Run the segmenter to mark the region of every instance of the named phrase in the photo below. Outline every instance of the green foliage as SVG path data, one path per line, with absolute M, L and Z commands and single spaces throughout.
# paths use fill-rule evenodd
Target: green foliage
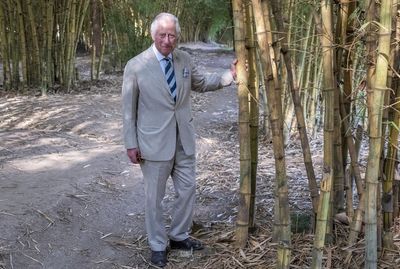
M 135 1 L 116 1 L 105 7 L 104 13 L 105 17 L 104 29 L 107 34 L 107 39 L 106 54 L 110 55 L 111 61 L 114 65 L 117 63 L 125 62 L 141 51 L 151 43 L 151 39 L 144 28 L 148 26 L 148 18 L 146 21 L 146 14 L 142 14 L 143 10 L 147 10 L 144 5 L 141 10 L 136 8 Z
M 169 12 L 174 14 L 179 18 L 182 30 L 182 42 L 202 40 L 206 41 L 213 40 L 218 40 L 220 36 L 230 29 L 232 24 L 230 2 L 229 0 L 184 0 L 166 1 L 156 0 L 152 1 L 142 0 L 122 0 L 118 1 L 104 1 L 104 15 L 105 19 L 104 28 L 107 38 L 106 54 L 110 55 L 112 63 L 123 63 L 140 52 L 152 43 L 149 28 L 153 19 L 159 12 Z
M 229 15 L 223 15 L 225 16 L 220 15 L 222 16 L 215 17 L 212 24 L 210 26 L 208 33 L 209 40 L 218 41 L 224 38 L 226 36 L 224 36 L 228 31 L 228 35 L 232 40 L 232 21 Z
M 186 32 L 191 34 L 184 36 L 184 41 L 193 41 L 201 39 L 206 40 L 217 40 L 226 30 L 232 28 L 231 8 L 230 1 L 224 0 L 206 0 L 192 1 L 186 0 L 183 8 L 181 16 L 180 15 L 181 25 L 183 30 L 188 29 Z
M 64 84 L 74 79 L 65 79 L 61 76 L 74 65 L 75 49 L 79 45 L 80 52 L 87 52 L 95 47 L 97 56 L 104 55 L 104 59 L 110 63 L 111 70 L 121 69 L 126 62 L 149 46 L 152 42 L 149 28 L 152 21 L 159 12 L 168 12 L 174 14 L 179 18 L 182 30 L 182 41 L 213 40 L 219 41 L 219 36 L 231 27 L 231 9 L 229 0 L 136 0 L 52 1 L 38 0 L 36 1 L 21 1 L 22 14 L 23 20 L 18 21 L 20 17 L 16 11 L 16 1 L 0 1 L 0 36 L 0 51 L 4 67 L 2 76 L 7 88 L 18 87 L 21 77 L 29 86 L 38 84 L 32 78 L 42 77 L 43 82 L 39 84 L 43 86 L 52 87 L 54 83 Z M 32 62 L 34 49 L 33 44 L 36 39 L 40 49 L 37 55 L 41 56 L 46 76 L 38 75 L 34 72 L 41 70 L 36 63 Z M 25 50 L 21 44 L 26 44 L 27 65 L 28 71 L 27 75 L 19 74 L 20 70 L 11 67 L 25 59 L 20 52 Z M 71 9 L 72 5 L 76 6 L 75 18 L 76 22 L 72 21 Z M 32 4 L 33 15 L 31 21 L 28 12 L 28 4 Z M 19 22 L 20 22 L 26 34 L 19 34 Z M 31 27 L 35 27 L 38 38 L 32 35 Z M 72 33 L 71 27 L 77 28 Z M 14 87 L 9 83 L 14 82 Z M 15 46 L 9 46 L 12 42 Z

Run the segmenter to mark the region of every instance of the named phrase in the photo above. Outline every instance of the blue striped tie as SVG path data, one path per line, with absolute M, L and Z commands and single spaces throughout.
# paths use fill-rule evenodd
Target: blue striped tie
M 174 71 L 173 69 L 171 60 L 168 58 L 164 58 L 164 59 L 167 63 L 166 67 L 165 68 L 165 74 L 169 88 L 170 88 L 170 93 L 176 103 L 176 81 Z

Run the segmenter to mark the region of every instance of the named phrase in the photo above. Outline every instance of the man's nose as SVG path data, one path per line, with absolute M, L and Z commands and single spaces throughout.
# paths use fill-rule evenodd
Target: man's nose
M 164 41 L 166 42 L 164 43 L 171 44 L 172 43 L 171 39 L 167 36 Z

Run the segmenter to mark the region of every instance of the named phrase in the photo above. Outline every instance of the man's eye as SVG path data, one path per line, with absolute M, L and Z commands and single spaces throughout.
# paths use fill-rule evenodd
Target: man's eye
M 166 39 L 168 36 L 168 39 L 173 40 L 177 39 L 176 38 L 176 35 L 172 34 L 168 34 L 164 33 L 163 34 L 159 34 L 159 38 L 164 39 Z

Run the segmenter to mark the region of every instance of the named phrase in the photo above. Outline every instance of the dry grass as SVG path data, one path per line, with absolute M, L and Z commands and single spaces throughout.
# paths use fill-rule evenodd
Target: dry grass
M 170 251 L 168 255 L 169 262 L 166 269 L 189 268 L 198 269 L 215 268 L 261 268 L 275 268 L 276 264 L 276 249 L 277 243 L 272 242 L 271 229 L 267 223 L 262 224 L 254 234 L 250 235 L 246 249 L 235 249 L 235 230 L 234 225 L 228 225 L 222 224 L 216 224 L 211 227 L 204 227 L 193 234 L 193 236 L 202 241 L 206 247 L 204 250 L 196 252 Z M 336 222 L 335 229 L 335 243 L 325 247 L 324 254 L 323 268 L 363 268 L 364 264 L 364 241 L 361 240 L 351 247 L 347 247 L 346 242 L 349 227 Z M 290 268 L 309 268 L 311 264 L 311 256 L 313 245 L 313 234 L 292 234 L 292 256 Z M 126 238 L 112 239 L 114 240 L 106 239 L 109 243 L 119 247 L 126 247 L 131 249 L 138 255 L 140 255 L 147 266 L 151 266 L 148 260 L 148 249 L 145 236 L 133 240 Z M 378 268 L 399 268 L 400 262 L 400 233 L 395 234 L 395 248 L 392 250 L 382 250 L 380 253 Z M 129 268 L 122 266 L 118 268 Z

